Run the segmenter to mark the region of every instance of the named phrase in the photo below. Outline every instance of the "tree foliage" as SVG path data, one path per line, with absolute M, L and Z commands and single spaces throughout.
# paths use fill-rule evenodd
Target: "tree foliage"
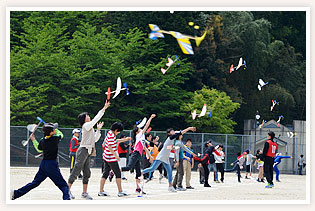
M 79 113 L 87 111 L 94 115 L 104 104 L 106 87 L 116 88 L 116 80 L 118 76 L 128 84 L 131 93 L 128 97 L 123 91 L 116 99 L 111 101 L 111 106 L 104 116 L 105 126 L 109 127 L 113 121 L 122 121 L 127 128 L 131 128 L 135 121 L 156 112 L 158 117 L 151 123 L 155 130 L 164 130 L 168 127 L 182 128 L 192 124 L 197 126 L 199 131 L 223 133 L 242 132 L 244 119 L 252 119 L 258 109 L 263 119 L 277 119 L 278 115 L 285 116 L 284 123 L 290 123 L 295 119 L 306 119 L 306 82 L 305 42 L 305 12 L 255 12 L 229 11 L 189 12 L 183 11 L 172 14 L 168 12 L 155 12 L 51 11 L 15 11 L 11 14 L 10 43 L 10 90 L 11 108 L 10 113 L 12 125 L 25 125 L 36 120 L 36 116 L 40 116 L 46 121 L 58 121 L 61 126 L 73 127 L 78 126 L 76 118 Z M 183 54 L 174 38 L 169 35 L 155 41 L 148 39 L 149 23 L 157 24 L 161 29 L 177 31 L 184 34 L 200 36 L 206 30 L 208 34 L 200 46 L 196 47 L 194 40 L 190 40 L 195 52 L 193 56 Z M 194 121 L 190 120 L 192 109 L 201 109 L 204 101 L 215 109 L 213 118 L 204 122 L 202 118 Z M 180 66 L 172 66 L 164 76 L 159 69 L 165 68 L 166 58 L 177 54 L 181 60 Z M 230 64 L 237 65 L 240 56 L 247 61 L 247 69 L 229 73 Z M 271 83 L 261 91 L 257 91 L 258 78 Z M 271 99 L 279 100 L 280 106 L 270 113 Z M 188 26 L 189 20 L 200 26 L 200 31 Z M 300 20 L 299 24 L 293 21 L 294 17 Z

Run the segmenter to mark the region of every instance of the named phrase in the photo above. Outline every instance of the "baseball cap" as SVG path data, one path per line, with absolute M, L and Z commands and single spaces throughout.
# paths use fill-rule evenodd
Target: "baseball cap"
M 76 133 L 80 133 L 80 129 L 76 128 L 74 130 L 73 128 L 72 134 Z
M 58 127 L 58 123 L 45 123 L 43 127 L 46 128 L 50 128 L 57 129 Z

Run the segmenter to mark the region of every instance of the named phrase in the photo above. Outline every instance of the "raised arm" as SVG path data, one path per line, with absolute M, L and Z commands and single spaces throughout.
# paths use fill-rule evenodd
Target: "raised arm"
M 38 148 L 38 146 L 39 144 L 35 138 L 35 135 L 33 133 L 30 135 L 30 139 L 31 139 L 35 149 L 36 149 L 37 152 L 42 153 L 43 151 Z
M 118 139 L 117 140 L 118 143 L 129 141 L 133 138 L 130 137 L 124 137 L 126 138 Z
M 101 118 L 104 114 L 106 109 L 110 106 L 110 102 L 106 102 L 108 101 L 106 100 L 104 107 L 100 110 L 94 118 L 89 122 L 84 123 L 83 127 L 87 130 L 89 130 L 87 131 L 91 130 L 94 126 Z
M 145 132 L 148 128 L 150 124 L 152 119 L 156 116 L 156 114 L 152 114 L 149 119 L 146 123 L 145 127 L 144 128 L 142 131 L 143 135 Z

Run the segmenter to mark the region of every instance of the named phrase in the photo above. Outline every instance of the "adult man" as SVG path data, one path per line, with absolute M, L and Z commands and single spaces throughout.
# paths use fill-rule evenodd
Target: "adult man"
M 273 180 L 273 167 L 275 154 L 277 149 L 277 145 L 273 140 L 275 136 L 274 132 L 270 131 L 268 134 L 268 139 L 265 143 L 263 151 L 264 167 L 264 173 L 268 182 L 267 186 L 264 187 L 266 188 L 270 188 L 274 187 Z

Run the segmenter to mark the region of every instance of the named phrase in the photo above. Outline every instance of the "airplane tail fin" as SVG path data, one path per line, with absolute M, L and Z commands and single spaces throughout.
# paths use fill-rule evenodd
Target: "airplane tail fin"
M 201 37 L 197 37 L 195 38 L 196 42 L 196 46 L 198 47 L 205 37 L 207 33 L 206 31 Z

